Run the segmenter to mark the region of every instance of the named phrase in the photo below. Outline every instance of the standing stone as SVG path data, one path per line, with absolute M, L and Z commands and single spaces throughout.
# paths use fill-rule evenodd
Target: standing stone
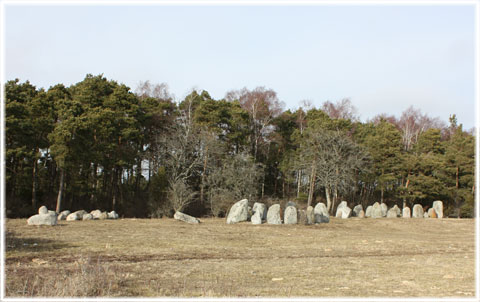
M 383 214 L 382 206 L 377 202 L 376 201 L 372 207 L 371 214 L 371 218 L 379 218 L 384 217 Z
M 391 208 L 391 209 L 387 211 L 387 218 L 397 218 L 397 211 L 393 208 Z
M 404 209 L 403 207 L 402 213 L 402 217 L 405 218 L 411 218 L 411 211 L 409 207 L 405 207 Z
M 254 224 L 262 224 L 262 221 L 261 212 L 259 211 L 255 212 L 254 212 L 253 216 L 251 218 L 251 223 Z
M 66 218 L 70 213 L 70 211 L 68 210 L 64 210 L 66 211 L 62 211 L 58 216 L 57 219 L 60 220 L 66 220 Z
M 443 202 L 439 200 L 433 202 L 433 206 L 432 206 L 434 209 L 438 218 L 443 218 Z
M 363 208 L 361 204 L 356 205 L 353 209 L 352 217 L 353 216 L 354 216 L 358 217 L 361 210 L 362 212 Z
M 429 212 L 424 212 L 424 218 L 429 218 L 428 213 Z
M 270 206 L 267 213 L 267 223 L 270 224 L 282 224 L 282 221 L 280 215 L 280 205 L 278 204 L 273 204 L 275 205 Z
M 420 204 L 416 204 L 413 206 L 412 213 L 412 218 L 423 218 L 424 216 L 424 212 L 422 206 Z
M 46 206 L 41 206 L 38 211 L 38 214 L 48 214 L 48 210 Z
M 188 223 L 193 224 L 198 224 L 201 222 L 196 218 L 178 211 L 176 211 L 174 215 L 174 219 Z
M 366 216 L 367 218 L 371 217 L 372 209 L 373 211 L 373 206 L 371 205 L 369 205 L 366 210 L 365 214 L 365 218 Z
M 308 221 L 307 220 L 307 215 L 305 210 L 298 210 L 298 224 L 305 225 L 309 225 Z
M 315 223 L 314 208 L 312 206 L 308 206 L 306 212 L 306 220 L 308 225 L 313 224 Z
M 434 208 L 429 208 L 427 213 L 429 218 L 437 218 L 436 212 Z
M 352 211 L 349 207 L 345 205 L 345 206 L 338 208 L 337 209 L 336 218 L 340 218 L 345 219 L 349 218 L 352 212 Z
M 314 214 L 320 214 L 324 216 L 329 216 L 327 209 L 324 203 L 319 203 L 315 206 L 314 210 Z
M 266 220 L 266 216 L 267 212 L 266 205 L 263 203 L 261 203 L 255 202 L 253 206 L 252 210 L 254 214 L 258 212 L 260 212 L 259 213 L 261 220 Z
M 382 214 L 382 217 L 386 217 L 387 216 L 388 208 L 386 204 L 385 203 L 381 203 L 380 205 Z
M 52 215 L 47 212 L 46 214 L 37 214 L 32 216 L 27 220 L 27 224 L 30 225 L 48 225 L 52 226 L 57 225 L 57 217 L 56 215 Z
M 108 220 L 109 219 L 118 219 L 119 217 L 119 216 L 116 212 L 112 210 L 111 212 L 107 213 Z
M 247 221 L 248 217 L 248 199 L 244 199 L 237 202 L 231 207 L 227 217 L 227 224 L 232 224 L 244 221 Z
M 365 213 L 362 209 L 358 214 L 358 216 L 356 217 L 361 218 L 365 218 Z
M 292 206 L 288 206 L 285 210 L 284 215 L 284 224 L 297 224 L 298 222 L 297 212 L 296 207 Z

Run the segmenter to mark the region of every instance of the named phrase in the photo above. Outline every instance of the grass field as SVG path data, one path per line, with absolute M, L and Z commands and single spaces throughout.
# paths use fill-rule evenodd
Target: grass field
M 226 225 L 224 219 L 203 219 L 201 225 L 190 225 L 170 219 L 132 219 L 93 221 L 62 221 L 55 227 L 41 227 L 27 226 L 25 219 L 11 219 L 6 222 L 6 250 L 5 259 L 6 293 L 7 297 L 24 296 L 156 296 L 301 297 L 305 296 L 328 297 L 469 297 L 475 296 L 475 220 L 440 219 L 351 219 L 345 220 L 332 218 L 330 223 L 312 226 L 296 225 L 252 225 L 248 223 Z

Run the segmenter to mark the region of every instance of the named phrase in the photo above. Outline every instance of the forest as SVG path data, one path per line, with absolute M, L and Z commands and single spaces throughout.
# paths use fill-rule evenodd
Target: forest
M 68 87 L 58 84 L 47 89 L 38 89 L 28 81 L 12 80 L 5 83 L 5 120 L 4 147 L 5 202 L 7 217 L 26 217 L 36 213 L 40 204 L 56 210 L 114 210 L 124 217 L 171 217 L 176 210 L 199 217 L 210 216 L 223 217 L 234 202 L 246 197 L 250 202 L 261 201 L 268 205 L 292 200 L 303 206 L 324 202 L 331 213 L 342 199 L 352 205 L 361 204 L 365 207 L 376 202 L 384 202 L 390 207 L 397 204 L 400 208 L 418 203 L 428 207 L 436 200 L 443 200 L 446 217 L 474 217 L 475 143 L 473 130 L 465 131 L 453 112 L 448 123 L 410 107 L 399 115 L 381 114 L 365 122 L 361 122 L 356 109 L 349 99 L 326 101 L 319 107 L 312 106 L 310 101 L 301 101 L 297 110 L 287 110 L 273 89 L 261 87 L 228 91 L 223 99 L 214 100 L 207 91 L 194 89 L 181 100 L 175 100 L 166 83 L 142 82 L 134 89 L 100 75 L 88 75 L 80 82 Z

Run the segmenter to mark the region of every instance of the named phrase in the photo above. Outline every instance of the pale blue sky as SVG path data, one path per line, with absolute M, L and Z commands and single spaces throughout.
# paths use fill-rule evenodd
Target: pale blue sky
M 301 100 L 310 99 L 317 107 L 327 100 L 336 101 L 349 96 L 364 120 L 380 113 L 399 115 L 411 104 L 434 117 L 447 121 L 450 114 L 455 113 L 467 129 L 475 126 L 474 99 L 474 6 L 371 6 L 195 6 L 24 6 L 7 5 L 5 13 L 6 79 L 28 80 L 39 87 L 48 87 L 57 83 L 72 84 L 82 80 L 87 73 L 97 74 L 102 73 L 108 78 L 124 83 L 134 89 L 140 81 L 167 82 L 178 101 L 193 87 L 206 90 L 215 98 L 222 98 L 228 90 L 261 86 L 274 89 L 288 108 L 296 108 Z

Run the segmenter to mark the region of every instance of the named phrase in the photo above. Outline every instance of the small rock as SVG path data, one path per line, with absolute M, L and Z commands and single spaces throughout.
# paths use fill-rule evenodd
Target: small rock
M 94 210 L 89 213 L 93 216 L 93 219 L 99 219 L 102 213 L 101 211 L 97 209 L 98 210 Z
M 397 211 L 393 208 L 391 208 L 391 209 L 387 211 L 387 218 L 397 218 Z
M 402 213 L 402 217 L 405 218 L 411 218 L 411 211 L 409 207 L 405 207 L 404 209 L 403 207 Z
M 66 211 L 62 211 L 58 216 L 57 219 L 60 220 L 66 220 L 66 218 L 70 213 L 70 211 L 68 210 L 64 210 Z
M 307 219 L 307 215 L 305 210 L 298 210 L 298 224 L 304 225 L 308 225 L 309 224 Z
M 196 218 L 178 211 L 176 211 L 174 215 L 174 219 L 182 221 L 187 223 L 194 224 L 198 224 L 201 222 Z
M 437 218 L 437 216 L 436 212 L 434 208 L 429 208 L 427 212 L 428 219 L 429 218 Z
M 297 208 L 297 204 L 296 203 L 292 201 L 288 201 L 286 205 L 285 204 L 285 208 L 290 207 L 288 206 L 292 206 L 296 208 Z

